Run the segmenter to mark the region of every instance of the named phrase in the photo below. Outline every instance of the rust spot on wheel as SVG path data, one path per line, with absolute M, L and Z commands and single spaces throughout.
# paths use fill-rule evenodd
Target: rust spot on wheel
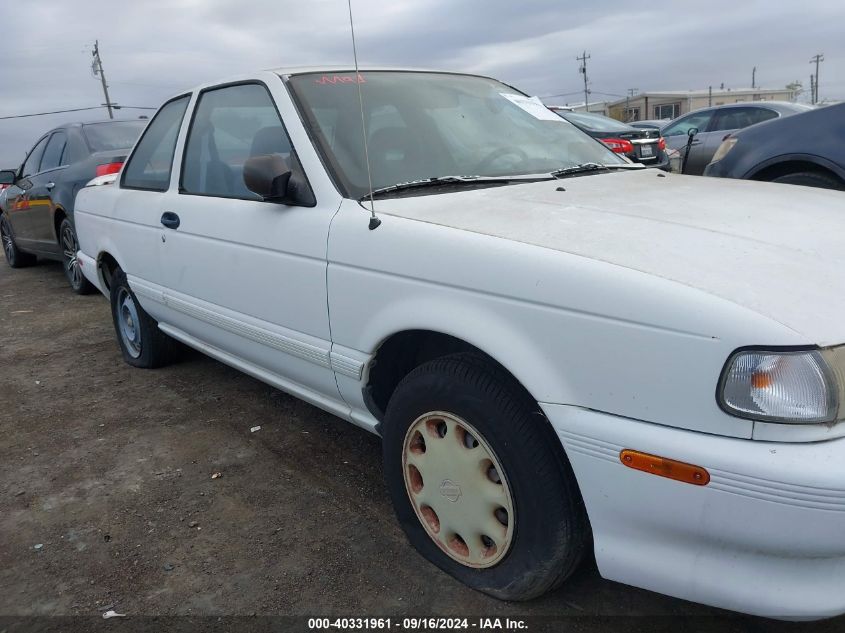
M 423 488 L 424 484 L 422 476 L 418 469 L 413 465 L 408 465 L 408 473 L 409 481 L 411 489 L 414 493 L 419 493 Z
M 455 534 L 449 539 L 448 544 L 449 548 L 453 550 L 457 554 L 462 557 L 469 557 L 469 549 L 466 543 L 462 537 L 458 534 Z
M 440 523 L 439 519 L 437 515 L 431 507 L 427 506 L 422 506 L 420 511 L 424 519 L 434 533 L 436 534 L 440 532 Z

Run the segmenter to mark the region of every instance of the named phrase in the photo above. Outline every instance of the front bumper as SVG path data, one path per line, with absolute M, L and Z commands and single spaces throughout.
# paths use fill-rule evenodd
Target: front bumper
M 593 529 L 596 558 L 602 577 L 696 602 L 750 614 L 787 619 L 813 619 L 845 614 L 845 457 L 845 439 L 803 444 L 776 443 L 727 438 L 671 428 L 562 405 L 541 405 L 563 443 L 579 483 Z M 628 468 L 620 463 L 619 452 L 627 448 L 703 466 L 712 478 L 707 486 L 690 485 Z

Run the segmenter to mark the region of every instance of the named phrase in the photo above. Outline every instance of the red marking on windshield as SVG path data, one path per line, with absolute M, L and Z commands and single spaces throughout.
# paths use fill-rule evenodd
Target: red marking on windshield
M 353 84 L 358 83 L 362 84 L 367 82 L 362 75 L 358 74 L 357 79 L 353 76 L 337 75 L 333 75 L 331 76 L 325 75 L 315 80 L 315 83 L 323 85 L 332 84 Z

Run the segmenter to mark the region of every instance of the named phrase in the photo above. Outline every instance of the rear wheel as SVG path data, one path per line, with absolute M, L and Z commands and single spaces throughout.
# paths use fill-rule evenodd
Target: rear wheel
M 62 252 L 64 271 L 73 292 L 82 295 L 91 293 L 94 289 L 93 285 L 84 277 L 77 256 L 79 247 L 74 228 L 66 217 L 60 225 L 59 233 Z
M 110 300 L 114 325 L 119 345 L 125 361 L 132 366 L 143 368 L 154 368 L 170 363 L 174 350 L 174 340 L 158 329 L 158 323 L 142 309 L 128 283 L 124 272 L 118 268 L 113 274 L 110 291 Z
M 16 244 L 8 221 L 4 213 L 0 217 L 0 239 L 6 260 L 10 267 L 15 268 L 20 268 L 30 266 L 35 264 L 37 260 L 36 256 L 31 254 L 22 252 Z
M 560 443 L 528 395 L 503 370 L 475 354 L 457 354 L 426 363 L 413 371 L 399 384 L 388 405 L 383 428 L 385 474 L 395 511 L 410 542 L 425 558 L 470 587 L 501 599 L 522 600 L 536 597 L 560 584 L 574 571 L 590 539 L 587 518 L 575 479 Z
M 787 174 L 774 178 L 771 182 L 780 183 L 841 190 L 845 189 L 845 182 L 839 179 L 834 176 L 818 172 L 807 171 L 809 172 L 799 172 Z

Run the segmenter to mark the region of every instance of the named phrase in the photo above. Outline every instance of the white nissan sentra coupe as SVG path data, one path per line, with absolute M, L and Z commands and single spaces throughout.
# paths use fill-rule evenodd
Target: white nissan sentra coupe
M 161 366 L 179 341 L 382 436 L 387 487 L 408 540 L 429 561 L 473 588 L 510 601 L 533 598 L 565 582 L 591 545 L 603 577 L 731 610 L 782 618 L 821 618 L 845 612 L 845 382 L 845 197 L 840 192 L 672 175 L 632 164 L 511 87 L 489 78 L 451 73 L 326 68 L 258 73 L 202 87 L 169 100 L 154 116 L 119 175 L 97 179 L 79 193 L 75 210 L 83 272 L 110 299 L 118 342 L 126 362 L 139 367 Z

